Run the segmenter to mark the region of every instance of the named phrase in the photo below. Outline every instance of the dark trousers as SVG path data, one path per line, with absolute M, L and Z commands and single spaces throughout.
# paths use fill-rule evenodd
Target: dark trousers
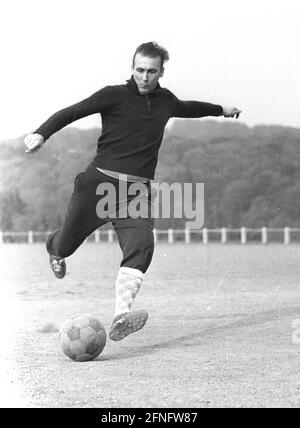
M 48 253 L 58 257 L 64 258 L 70 256 L 84 241 L 93 231 L 111 221 L 116 233 L 123 255 L 121 266 L 138 269 L 145 273 L 151 262 L 154 248 L 153 229 L 153 219 L 151 215 L 151 191 L 150 182 L 146 184 L 141 184 L 141 192 L 134 195 L 128 193 L 132 193 L 131 183 L 118 180 L 100 172 L 95 166 L 89 165 L 85 171 L 77 175 L 74 182 L 74 190 L 68 208 L 63 225 L 49 236 L 46 244 Z M 134 201 L 134 206 L 143 206 L 141 217 L 128 213 L 128 206 Z

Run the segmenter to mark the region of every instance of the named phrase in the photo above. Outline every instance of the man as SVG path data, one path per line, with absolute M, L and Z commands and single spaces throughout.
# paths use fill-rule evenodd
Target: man
M 106 183 L 113 185 L 118 196 L 125 175 L 127 190 L 130 183 L 143 183 L 149 191 L 143 195 L 150 208 L 151 202 L 150 181 L 154 176 L 160 146 L 166 124 L 171 117 L 196 118 L 211 116 L 239 117 L 241 110 L 234 107 L 223 107 L 219 105 L 194 101 L 181 101 L 167 89 L 161 88 L 158 81 L 164 75 L 164 64 L 169 58 L 168 52 L 154 42 L 141 44 L 137 49 L 133 58 L 131 78 L 123 85 L 107 86 L 80 102 L 55 113 L 33 133 L 25 138 L 26 151 L 32 153 L 37 152 L 51 135 L 76 120 L 95 113 L 100 113 L 102 118 L 102 133 L 98 141 L 97 154 L 84 173 L 77 174 L 74 184 L 74 190 L 63 225 L 56 231 L 51 234 L 47 241 L 47 250 L 50 255 L 50 264 L 56 278 L 64 278 L 66 271 L 65 258 L 71 255 L 93 231 L 111 220 L 117 235 L 123 256 L 116 283 L 116 298 L 115 311 L 109 335 L 112 340 L 120 340 L 143 327 L 148 317 L 147 310 L 131 311 L 132 304 L 141 287 L 143 277 L 151 262 L 154 247 L 153 234 L 153 219 L 151 215 L 145 218 L 134 218 L 129 215 L 125 216 L 118 215 L 122 209 L 122 203 L 116 201 L 114 216 L 100 216 L 97 208 L 102 199 L 98 187 Z

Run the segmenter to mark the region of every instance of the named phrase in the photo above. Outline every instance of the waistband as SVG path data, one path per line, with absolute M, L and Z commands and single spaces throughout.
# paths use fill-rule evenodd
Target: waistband
M 103 169 L 96 167 L 98 171 L 99 171 L 104 174 L 114 178 L 122 181 L 135 182 L 139 182 L 146 183 L 150 182 L 150 179 L 144 177 L 136 176 L 128 174 L 121 173 L 114 171 Z

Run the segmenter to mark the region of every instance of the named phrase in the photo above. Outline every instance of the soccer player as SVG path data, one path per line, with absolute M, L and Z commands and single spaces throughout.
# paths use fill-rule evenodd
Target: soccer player
M 150 265 L 154 249 L 153 228 L 153 219 L 151 215 L 139 217 L 124 215 L 124 207 L 118 197 L 125 182 L 127 191 L 131 183 L 141 183 L 147 190 L 142 197 L 151 207 L 151 193 L 150 180 L 154 178 L 158 155 L 165 127 L 171 117 L 188 118 L 199 118 L 209 116 L 239 117 L 241 110 L 235 107 L 228 107 L 204 102 L 179 100 L 172 92 L 160 86 L 159 79 L 164 75 L 164 64 L 169 58 L 168 51 L 153 41 L 141 45 L 137 48 L 133 57 L 131 78 L 124 85 L 106 86 L 82 101 L 56 112 L 35 131 L 27 136 L 24 141 L 29 153 L 34 153 L 40 149 L 49 137 L 67 125 L 79 119 L 99 112 L 102 119 L 102 132 L 98 140 L 96 155 L 85 171 L 77 175 L 74 182 L 74 189 L 62 227 L 50 234 L 46 244 L 52 270 L 57 278 L 64 278 L 66 271 L 65 258 L 71 255 L 93 231 L 111 220 L 122 251 L 123 257 L 116 281 L 116 295 L 115 310 L 109 334 L 110 339 L 117 341 L 142 328 L 147 321 L 148 315 L 146 310 L 132 311 L 131 307 L 140 289 L 144 275 Z M 114 187 L 116 199 L 111 215 L 102 215 L 104 211 L 99 208 L 105 195 L 98 189 L 108 184 Z M 128 195 L 125 204 L 129 203 L 132 196 Z

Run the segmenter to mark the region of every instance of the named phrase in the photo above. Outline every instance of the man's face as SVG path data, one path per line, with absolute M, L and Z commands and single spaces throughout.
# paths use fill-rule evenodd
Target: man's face
M 144 95 L 148 94 L 154 90 L 158 82 L 159 78 L 163 76 L 164 70 L 161 64 L 161 58 L 159 57 L 152 58 L 147 56 L 143 56 L 142 54 L 138 53 L 135 57 L 134 64 L 132 67 L 132 71 L 134 79 L 137 85 L 140 94 Z

